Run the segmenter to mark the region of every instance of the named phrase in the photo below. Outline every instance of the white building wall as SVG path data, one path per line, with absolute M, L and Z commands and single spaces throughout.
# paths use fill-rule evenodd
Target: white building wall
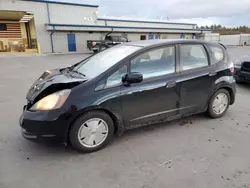
M 93 33 L 91 34 L 87 32 L 79 32 L 74 34 L 76 34 L 76 44 L 77 52 L 84 52 L 88 51 L 87 46 L 87 40 L 101 40 L 101 33 Z
M 249 47 L 250 43 L 250 34 L 241 34 L 240 37 L 240 45 L 248 45 Z
M 62 24 L 89 25 L 94 25 L 96 24 L 97 14 L 97 8 L 93 7 L 73 6 L 69 5 L 57 4 L 49 4 L 50 15 L 51 19 L 51 23 L 56 24 Z
M 132 41 L 136 41 L 140 40 L 141 35 L 145 35 L 147 40 L 148 36 L 148 33 L 128 33 L 127 36 L 128 40 Z
M 35 25 L 34 20 L 32 20 L 28 23 L 30 23 L 30 29 L 31 37 L 32 39 L 36 39 L 37 38 L 35 29 Z
M 205 34 L 204 39 L 205 40 L 207 41 L 219 43 L 220 41 L 220 34 L 218 33 L 211 33 L 209 34 Z
M 102 34 L 100 33 L 93 33 L 91 34 L 87 32 L 76 32 L 75 34 L 74 32 L 76 39 L 76 52 L 81 53 L 87 52 L 88 51 L 87 44 L 87 40 L 100 40 L 102 36 Z M 57 53 L 67 53 L 68 51 L 68 41 L 67 36 L 68 32 L 55 32 L 53 35 L 54 51 Z
M 51 51 L 50 39 L 49 32 L 47 32 L 44 24 L 47 23 L 48 23 L 48 18 L 47 14 L 46 3 L 41 3 L 28 1 L 12 0 L 0 0 L 0 10 L 19 11 L 31 11 L 34 13 L 34 17 L 36 28 L 37 39 L 39 46 L 40 44 L 41 53 L 50 53 Z
M 136 27 L 147 27 L 151 28 L 149 27 L 166 28 L 179 28 L 190 29 L 194 29 L 194 25 L 179 24 L 163 23 L 150 23 L 144 22 L 146 23 L 141 22 L 123 21 L 106 21 L 107 25 L 110 26 L 119 26 Z
M 218 43 L 220 42 L 220 34 L 218 33 L 205 33 L 207 34 L 202 34 L 197 37 L 197 39 L 208 41 Z
M 180 38 L 180 34 L 166 34 L 168 40 L 169 39 L 176 39 Z
M 149 37 L 149 33 L 128 33 L 127 36 L 129 40 L 134 41 L 140 40 L 141 35 L 145 35 L 147 40 Z M 159 33 L 160 37 L 160 39 L 180 39 L 180 34 L 175 34 L 163 33 Z M 185 38 L 192 39 L 192 34 L 185 34 Z M 151 33 L 154 35 L 159 34 L 157 33 Z
M 68 52 L 68 48 L 67 33 L 65 32 L 56 32 L 53 34 L 53 38 L 54 50 L 56 53 L 63 53 Z
M 232 46 L 240 45 L 240 35 L 221 35 L 220 38 L 220 43 L 222 43 L 224 45 L 234 45 Z

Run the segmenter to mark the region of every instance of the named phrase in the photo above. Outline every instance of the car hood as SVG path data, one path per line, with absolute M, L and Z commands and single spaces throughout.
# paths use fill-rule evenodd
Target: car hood
M 70 89 L 82 83 L 87 81 L 87 78 L 75 77 L 68 73 L 64 73 L 63 69 L 56 69 L 54 70 L 45 71 L 34 83 L 29 90 L 26 96 L 26 99 L 31 102 L 32 102 L 57 91 L 64 89 Z

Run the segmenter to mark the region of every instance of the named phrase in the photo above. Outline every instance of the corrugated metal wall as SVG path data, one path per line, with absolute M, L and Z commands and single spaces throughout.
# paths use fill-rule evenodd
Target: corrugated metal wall
M 240 45 L 240 35 L 221 35 L 220 38 L 220 43 L 222 43 L 224 45 L 229 45 L 227 46 L 234 45 L 232 46 Z
M 203 40 L 209 41 L 217 43 L 222 43 L 223 45 L 230 46 L 239 46 L 250 45 L 250 34 L 246 34 L 232 35 L 221 35 L 218 33 L 212 33 L 210 34 L 203 34 L 198 36 L 198 39 Z

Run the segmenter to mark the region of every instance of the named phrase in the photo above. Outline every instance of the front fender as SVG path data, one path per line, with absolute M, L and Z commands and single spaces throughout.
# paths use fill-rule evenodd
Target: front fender
M 116 132 L 115 132 L 118 136 L 122 135 L 125 129 L 124 127 L 123 120 L 123 119 L 119 112 L 112 111 L 101 106 L 96 105 L 94 106 L 90 106 L 86 108 L 80 109 L 82 110 L 75 111 L 75 112 L 72 118 L 68 128 L 67 134 L 67 136 L 69 132 L 73 123 L 74 123 L 76 119 L 83 115 L 85 113 L 91 111 L 101 111 L 107 113 L 112 119 L 114 123 Z

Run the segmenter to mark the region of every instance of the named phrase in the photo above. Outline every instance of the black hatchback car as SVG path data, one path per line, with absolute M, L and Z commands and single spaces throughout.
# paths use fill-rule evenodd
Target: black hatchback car
M 108 143 L 115 133 L 119 135 L 128 129 L 146 125 L 180 118 L 190 115 L 205 112 L 212 118 L 219 118 L 225 114 L 229 106 L 235 102 L 235 80 L 233 74 L 233 65 L 225 48 L 220 45 L 197 40 L 151 40 L 134 42 L 119 45 L 89 57 L 70 67 L 47 71 L 33 84 L 27 95 L 27 103 L 24 107 L 20 120 L 23 136 L 28 139 L 52 142 L 69 143 L 76 149 L 82 152 L 92 152 L 101 149 Z

